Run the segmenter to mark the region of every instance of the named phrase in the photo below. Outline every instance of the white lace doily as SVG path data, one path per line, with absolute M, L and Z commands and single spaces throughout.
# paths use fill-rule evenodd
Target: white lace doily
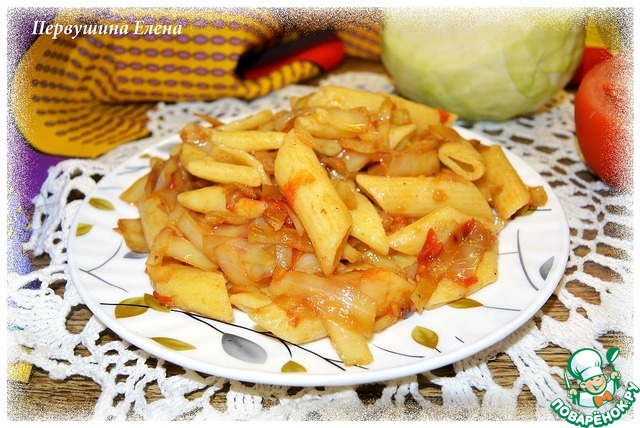
M 119 163 L 162 138 L 177 131 L 198 112 L 228 119 L 267 108 L 275 110 L 287 108 L 289 96 L 307 94 L 311 87 L 291 86 L 251 103 L 230 99 L 209 103 L 159 104 L 156 110 L 149 113 L 152 138 L 120 146 L 97 160 L 67 160 L 53 167 L 34 202 L 33 231 L 24 249 L 36 255 L 49 254 L 51 265 L 24 275 L 12 273 L 8 277 L 10 359 L 22 359 L 43 369 L 54 379 L 64 379 L 77 375 L 92 379 L 102 390 L 92 416 L 96 420 L 176 420 L 188 415 L 195 420 L 421 420 L 516 419 L 518 397 L 526 387 L 538 402 L 527 419 L 558 420 L 548 406 L 555 398 L 567 396 L 560 380 L 565 367 L 551 367 L 536 353 L 552 344 L 572 352 L 584 346 L 604 350 L 598 339 L 608 331 L 632 338 L 632 288 L 631 197 L 615 193 L 588 173 L 578 154 L 573 126 L 573 95 L 563 92 L 557 95 L 542 113 L 502 123 L 477 123 L 465 125 L 497 141 L 525 160 L 551 184 L 564 206 L 571 229 L 572 250 L 566 272 L 555 293 L 559 301 L 568 309 L 568 319 L 560 321 L 540 311 L 535 318 L 494 346 L 454 364 L 455 376 L 440 376 L 427 372 L 421 376 L 442 389 L 442 403 L 435 404 L 421 394 L 417 375 L 385 382 L 380 397 L 364 403 L 354 387 L 296 389 L 246 384 L 213 376 L 204 377 L 196 372 L 168 375 L 163 362 L 121 340 L 99 343 L 98 339 L 105 326 L 93 316 L 80 333 L 70 333 L 64 325 L 71 309 L 82 303 L 68 276 L 65 243 L 80 200 L 68 201 L 71 194 L 91 192 L 96 183 L 92 176 L 106 174 Z M 370 73 L 347 73 L 327 78 L 320 83 L 391 92 L 393 87 L 384 76 Z M 512 386 L 497 384 L 487 363 L 499 354 L 507 354 L 520 372 Z M 599 297 L 599 304 L 575 296 L 564 287 L 575 282 L 591 287 Z M 631 355 L 620 355 L 615 366 L 628 380 L 634 376 Z M 164 397 L 149 403 L 145 395 L 145 387 L 155 382 Z M 214 408 L 212 396 L 226 390 L 226 409 Z M 612 271 L 613 283 L 598 275 L 593 267 Z M 50 284 L 67 282 L 62 296 L 52 291 Z M 82 357 L 73 350 L 81 344 L 91 353 Z M 201 390 L 195 399 L 189 394 Z M 411 412 L 404 406 L 411 400 Z M 474 391 L 483 390 L 482 399 Z

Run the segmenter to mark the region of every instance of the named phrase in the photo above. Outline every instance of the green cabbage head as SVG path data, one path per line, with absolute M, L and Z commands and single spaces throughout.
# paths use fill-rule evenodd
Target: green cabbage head
M 416 101 L 456 113 L 460 118 L 471 121 L 482 120 L 500 121 L 535 112 L 568 83 L 580 63 L 585 44 L 585 14 L 581 9 L 554 9 L 532 8 L 498 9 L 485 8 L 473 9 L 411 9 L 386 9 L 382 33 L 382 61 L 400 94 Z

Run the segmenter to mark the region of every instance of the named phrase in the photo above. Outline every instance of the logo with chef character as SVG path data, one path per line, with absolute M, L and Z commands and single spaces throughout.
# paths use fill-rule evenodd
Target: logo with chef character
M 605 358 L 597 351 L 591 348 L 582 348 L 572 354 L 568 361 L 567 368 L 564 372 L 564 379 L 568 400 L 572 405 L 584 409 L 593 409 L 590 414 L 584 414 L 575 410 L 559 397 L 551 403 L 552 410 L 563 419 L 577 426 L 588 427 L 598 427 L 607 425 L 619 419 L 628 411 L 635 400 L 635 396 L 640 390 L 633 382 L 627 382 L 626 388 L 619 399 L 615 398 L 621 386 L 621 373 L 615 369 L 614 362 L 619 354 L 619 348 L 610 348 L 605 354 Z M 605 360 L 609 368 L 608 373 L 602 368 Z
M 564 372 L 568 398 L 570 399 L 572 403 L 584 407 L 594 407 L 599 408 L 605 403 L 613 400 L 613 396 L 620 386 L 620 374 L 613 366 L 613 362 L 617 357 L 619 350 L 615 348 L 610 349 L 607 353 L 607 359 L 611 368 L 610 375 L 605 374 L 602 369 L 603 363 L 602 356 L 596 350 L 589 348 L 583 348 L 572 354 L 568 362 L 568 371 Z M 568 377 L 568 372 L 572 378 L 577 380 L 580 391 L 572 387 Z

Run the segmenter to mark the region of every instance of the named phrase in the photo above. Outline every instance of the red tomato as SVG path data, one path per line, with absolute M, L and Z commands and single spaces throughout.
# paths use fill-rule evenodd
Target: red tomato
M 611 186 L 621 190 L 631 190 L 633 179 L 633 90 L 632 86 L 633 72 L 633 60 L 632 53 L 621 53 L 593 67 L 583 78 L 575 97 L 575 122 L 577 139 L 586 163 L 594 173 Z
M 599 63 L 612 57 L 612 55 L 607 48 L 591 46 L 586 46 L 579 66 L 571 80 L 571 84 L 577 87 L 583 79 L 585 74 L 592 68 Z

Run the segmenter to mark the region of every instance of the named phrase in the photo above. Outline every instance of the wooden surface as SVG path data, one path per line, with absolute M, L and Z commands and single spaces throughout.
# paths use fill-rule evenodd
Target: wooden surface
M 51 379 L 46 372 L 37 367 L 33 367 L 30 378 L 27 383 L 8 381 L 8 419 L 16 421 L 51 420 L 86 420 L 90 418 L 94 406 L 101 393 L 100 387 L 90 379 L 76 376 L 61 381 Z M 505 354 L 500 354 L 487 364 L 497 384 L 510 388 L 520 375 L 512 360 Z M 537 354 L 551 366 L 565 367 L 571 352 L 552 345 L 540 350 Z M 332 72 L 361 71 L 385 72 L 380 63 L 362 60 L 349 59 Z M 600 341 L 605 348 L 618 347 L 625 354 L 631 353 L 632 340 L 615 332 L 609 332 L 601 337 Z M 424 376 L 418 376 L 420 391 L 425 399 L 437 405 L 443 404 L 440 387 L 430 382 Z M 84 305 L 73 310 L 66 324 L 70 332 L 80 333 L 91 314 Z M 518 416 L 522 419 L 534 419 L 535 398 L 525 385 L 525 389 L 519 398 Z M 574 282 L 567 284 L 567 289 L 573 294 L 591 303 L 599 303 L 599 295 L 594 289 L 583 284 Z M 541 310 L 544 314 L 560 320 L 566 320 L 569 312 L 553 295 Z M 374 401 L 381 396 L 382 389 L 381 385 L 363 385 L 357 389 L 359 396 L 365 403 Z M 599 265 L 584 266 L 592 276 L 612 281 L 620 281 L 616 273 Z M 226 397 L 224 389 L 212 396 L 212 405 L 224 410 L 226 406 Z M 452 364 L 431 372 L 437 376 L 451 376 L 455 374 Z M 101 336 L 99 344 L 119 339 L 110 330 L 106 330 Z M 603 245 L 598 251 L 610 257 L 625 257 Z M 160 390 L 151 388 L 148 392 L 149 402 L 161 397 Z M 165 366 L 170 374 L 184 372 L 181 368 L 167 362 Z M 406 413 L 408 417 L 419 406 L 409 400 L 406 404 Z M 37 267 L 47 263 L 46 257 L 33 260 Z M 60 296 L 64 291 L 64 284 L 57 284 L 54 289 Z M 78 355 L 88 355 L 87 349 L 77 349 Z M 483 391 L 475 390 L 479 398 L 483 395 Z M 269 399 L 265 399 L 264 406 L 270 405 Z M 572 248 L 579 255 L 580 248 Z M 539 324 L 538 317 L 533 319 Z M 562 379 L 556 379 L 562 384 Z

